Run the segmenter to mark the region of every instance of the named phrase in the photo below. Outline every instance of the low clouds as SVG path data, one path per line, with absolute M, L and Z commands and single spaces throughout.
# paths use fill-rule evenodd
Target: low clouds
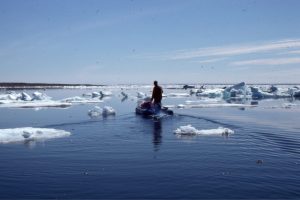
M 281 58 L 263 59 L 246 60 L 233 62 L 230 64 L 238 66 L 243 65 L 278 65 L 291 64 L 295 64 L 300 63 L 300 57 L 297 57 L 293 58 Z
M 204 64 L 207 63 L 216 63 L 221 62 L 230 66 L 255 65 L 276 65 L 295 64 L 300 63 L 300 57 L 290 57 L 300 54 L 300 39 L 287 39 L 281 40 L 248 44 L 239 44 L 223 46 L 205 47 L 206 48 L 193 49 L 179 50 L 171 52 L 166 53 L 156 57 L 165 60 L 173 60 L 191 61 Z M 253 59 L 249 59 L 250 56 Z
M 167 59 L 173 60 L 190 59 L 207 57 L 226 56 L 236 56 L 246 54 L 253 54 L 270 52 L 275 51 L 284 51 L 288 50 L 292 48 L 300 48 L 300 39 L 295 39 L 297 40 L 282 40 L 270 42 L 252 44 L 242 45 L 233 45 L 216 47 L 212 47 L 202 48 L 194 50 L 182 50 L 173 52 L 166 56 Z

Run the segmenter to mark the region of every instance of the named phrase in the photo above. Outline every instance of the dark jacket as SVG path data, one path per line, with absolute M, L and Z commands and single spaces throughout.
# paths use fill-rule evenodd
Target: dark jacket
M 154 103 L 158 103 L 160 104 L 162 99 L 162 95 L 163 91 L 161 87 L 159 86 L 154 86 L 152 93 L 152 95 L 151 102 L 154 98 Z

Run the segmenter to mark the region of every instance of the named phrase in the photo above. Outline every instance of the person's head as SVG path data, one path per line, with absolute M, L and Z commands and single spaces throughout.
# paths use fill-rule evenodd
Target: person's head
M 155 79 L 154 84 L 156 87 L 158 84 L 158 83 Z

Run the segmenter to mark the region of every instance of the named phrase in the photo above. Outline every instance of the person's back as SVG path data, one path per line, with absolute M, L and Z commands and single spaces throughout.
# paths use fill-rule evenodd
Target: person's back
M 161 103 L 163 90 L 162 89 L 158 84 L 157 81 L 154 81 L 154 88 L 153 88 L 151 101 L 154 101 L 154 104 L 158 104 L 160 105 Z

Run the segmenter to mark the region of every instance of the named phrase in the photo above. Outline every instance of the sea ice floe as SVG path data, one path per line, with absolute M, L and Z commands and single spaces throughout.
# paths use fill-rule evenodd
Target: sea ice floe
M 298 98 L 300 97 L 300 91 L 299 87 L 295 87 L 297 86 L 290 88 L 288 89 L 288 93 L 292 96 Z
M 40 92 L 33 92 L 32 97 L 28 94 L 24 92 L 21 93 L 17 93 L 13 91 L 10 91 L 5 94 L 1 94 L 0 97 L 0 107 L 4 107 L 23 108 L 28 108 L 49 107 L 66 107 L 71 106 L 71 104 L 66 102 L 58 101 L 51 100 L 51 97 L 47 96 L 47 95 Z
M 0 101 L 3 100 L 12 100 L 17 101 L 15 100 L 24 101 L 32 101 L 47 100 L 51 99 L 50 97 L 43 93 L 37 91 L 32 93 L 32 98 L 29 94 L 25 93 L 27 92 L 17 93 L 13 91 L 9 91 L 5 94 L 1 94 L 0 97 Z
M 116 112 L 112 107 L 108 106 L 104 106 L 102 115 L 105 116 L 111 115 L 115 115 L 116 113 Z
M 195 94 L 197 95 L 195 96 L 200 96 L 207 97 L 211 98 L 222 97 L 222 96 L 224 89 L 220 88 L 216 88 L 214 89 L 209 89 L 201 90 Z
M 97 106 L 94 107 L 94 108 L 88 111 L 88 115 L 91 117 L 97 117 L 101 115 L 102 115 L 103 109 L 101 107 Z
M 246 82 L 242 82 L 228 87 L 218 88 L 219 87 L 213 88 L 203 88 L 191 90 L 191 94 L 196 92 L 196 96 L 202 96 L 212 98 L 216 98 L 221 97 L 226 100 L 229 99 L 253 99 L 276 98 L 282 98 L 295 97 L 300 96 L 300 92 L 299 88 L 295 87 L 291 88 L 283 88 L 277 87 L 273 85 L 265 86 L 249 86 L 244 83 Z
M 24 92 L 22 92 L 21 95 L 21 100 L 26 101 L 31 101 L 32 99 L 32 97 L 28 94 Z
M 43 93 L 39 92 L 35 91 L 37 92 L 32 93 L 32 100 L 49 100 L 52 98 Z
M 108 106 L 104 106 L 103 109 L 101 107 L 97 106 L 94 107 L 94 108 L 88 111 L 88 115 L 91 117 L 97 117 L 101 115 L 105 117 L 111 115 L 115 115 L 116 113 L 116 112 L 112 107 Z
M 112 96 L 114 94 L 110 91 L 100 91 L 101 98 L 102 97 Z
M 105 97 L 111 96 L 114 94 L 110 91 L 101 91 L 97 92 L 92 92 L 92 96 L 93 98 L 98 97 L 102 98 Z
M 186 104 L 201 103 L 217 103 L 222 101 L 220 99 L 216 99 L 206 98 L 205 99 L 197 100 L 196 101 L 188 100 L 185 101 Z
M 66 137 L 71 135 L 71 133 L 63 130 L 54 129 L 46 128 L 40 128 L 25 127 L 21 128 L 3 129 L 0 129 L 0 143 L 4 144 L 9 143 L 14 143 L 30 141 L 44 141 L 50 139 L 57 138 Z
M 179 104 L 178 103 L 177 108 L 185 108 L 187 106 L 183 104 Z
M 165 96 L 170 97 L 178 97 L 176 98 L 184 97 L 188 97 L 191 95 L 187 93 L 170 93 Z
M 246 82 L 242 82 L 240 83 L 239 83 L 229 87 L 226 87 L 223 92 L 223 99 L 236 98 L 249 98 L 251 95 L 251 91 L 249 87 L 244 83 Z
M 92 97 L 92 98 L 99 97 L 101 96 L 100 92 L 93 92 L 91 93 Z
M 180 135 L 226 135 L 233 134 L 234 132 L 234 131 L 228 128 L 218 127 L 220 128 L 214 129 L 209 129 L 199 130 L 194 127 L 193 126 L 189 124 L 190 125 L 182 126 L 181 126 L 174 131 L 175 134 Z
M 204 103 L 202 104 L 179 104 L 178 103 L 177 108 L 210 108 L 227 107 L 233 107 L 240 108 L 253 107 L 257 107 L 257 105 L 242 104 L 226 103 Z
M 293 92 L 292 94 L 291 92 L 296 90 L 288 89 L 278 88 L 274 89 L 274 87 L 270 89 L 271 88 L 266 89 L 259 87 L 255 86 L 251 86 L 253 87 L 250 87 L 252 96 L 252 99 L 256 99 L 271 98 L 288 98 L 294 96 Z
M 62 100 L 63 102 L 76 103 L 97 103 L 104 102 L 98 98 L 86 98 L 78 96 L 74 96 L 76 97 L 70 97 Z
M 66 102 L 54 101 L 48 100 L 50 101 L 1 101 L 0 103 L 0 107 L 17 108 L 32 108 L 49 107 L 53 107 L 64 108 L 69 107 L 73 104 Z

